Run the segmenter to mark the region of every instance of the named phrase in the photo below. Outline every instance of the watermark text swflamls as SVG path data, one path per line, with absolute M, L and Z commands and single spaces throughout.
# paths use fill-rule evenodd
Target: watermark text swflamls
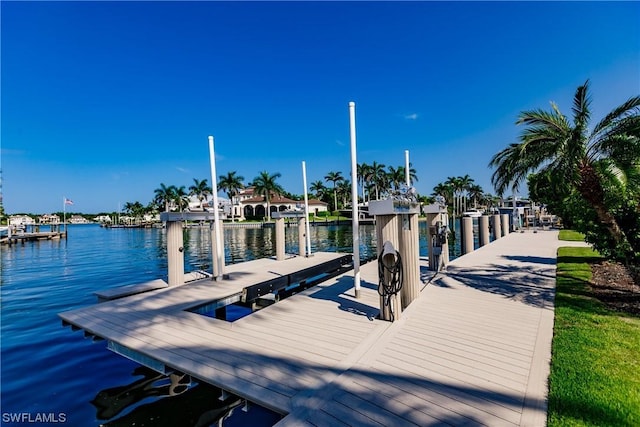
M 5 423 L 53 423 L 51 424 L 60 423 L 67 423 L 67 414 L 62 412 L 48 412 L 50 413 L 38 412 L 34 413 L 28 412 L 6 412 L 2 414 L 2 422 Z

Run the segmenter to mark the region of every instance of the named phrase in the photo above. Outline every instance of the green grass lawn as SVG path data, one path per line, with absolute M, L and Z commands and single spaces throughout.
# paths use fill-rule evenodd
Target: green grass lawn
M 591 278 L 589 263 L 599 260 L 600 256 L 590 248 L 573 248 L 565 247 L 558 250 L 557 285 L 555 307 L 555 320 L 550 381 L 548 426 L 640 426 L 640 318 L 621 314 L 608 310 L 597 300 L 591 297 L 587 283 Z
M 559 240 L 572 241 L 584 241 L 585 237 L 584 234 L 571 230 L 560 230 L 559 233 Z

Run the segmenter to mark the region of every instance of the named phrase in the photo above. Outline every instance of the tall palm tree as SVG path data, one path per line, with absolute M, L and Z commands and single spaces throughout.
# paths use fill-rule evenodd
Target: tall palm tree
M 392 166 L 388 166 L 387 176 L 387 180 L 390 185 L 392 185 L 394 190 L 398 190 L 400 188 L 401 184 L 405 182 L 404 171 L 400 170 L 400 168 L 395 168 Z
M 473 199 L 473 207 L 477 209 L 477 204 L 478 200 L 481 200 L 483 196 L 483 191 L 482 187 L 476 184 L 471 184 L 467 189 L 467 195 L 472 201 Z
M 334 211 L 338 209 L 337 200 L 336 184 L 339 182 L 345 180 L 342 176 L 341 172 L 330 172 L 324 177 L 325 181 L 334 183 L 333 184 L 334 202 Z
M 371 175 L 371 166 L 363 162 L 363 163 L 357 165 L 358 184 L 360 184 L 362 192 L 362 201 L 364 202 L 366 201 L 365 194 L 365 188 L 367 183 L 370 179 Z
M 245 177 L 237 175 L 236 171 L 228 172 L 228 173 L 225 175 L 220 175 L 219 178 L 218 187 L 226 193 L 232 205 L 231 212 L 232 218 L 232 222 L 234 222 L 233 198 L 237 196 L 242 188 L 244 188 L 243 182 Z
M 461 189 L 461 197 L 463 205 L 462 208 L 462 212 L 466 211 L 467 207 L 467 201 L 469 189 L 474 183 L 474 179 L 467 174 L 465 176 L 459 177 Z
M 515 189 L 530 172 L 549 172 L 555 179 L 570 184 L 594 210 L 599 220 L 606 228 L 618 247 L 625 248 L 627 253 L 640 252 L 640 248 L 630 248 L 630 240 L 605 202 L 606 170 L 621 172 L 640 162 L 640 96 L 634 96 L 610 112 L 590 130 L 589 123 L 591 116 L 588 92 L 589 80 L 577 88 L 573 101 L 573 122 L 563 115 L 555 103 L 551 103 L 551 111 L 535 110 L 521 112 L 516 124 L 525 126 L 517 143 L 513 143 L 493 156 L 489 165 L 495 168 L 491 181 L 500 195 L 510 187 Z
M 351 191 L 352 189 L 350 180 L 346 179 L 341 181 L 338 185 L 337 190 L 341 198 L 342 204 L 343 207 L 347 205 L 348 201 L 351 196 Z
M 270 221 L 270 201 L 271 195 L 280 195 L 285 192 L 281 185 L 275 182 L 277 178 L 281 177 L 280 173 L 269 174 L 267 171 L 261 171 L 258 177 L 254 178 L 252 184 L 256 194 L 264 195 L 267 207 L 267 220 Z
M 200 202 L 200 208 L 204 211 L 203 203 L 206 199 L 208 195 L 211 195 L 212 191 L 211 187 L 208 186 L 207 179 L 201 180 L 194 178 L 194 184 L 189 187 L 189 195 L 197 197 Z
M 317 181 L 312 182 L 309 188 L 311 192 L 313 192 L 315 197 L 319 199 L 323 199 L 322 198 L 325 194 L 327 189 L 322 181 L 318 180 L 315 180 Z
M 455 223 L 455 218 L 461 211 L 461 196 L 464 189 L 462 177 L 448 177 L 444 184 L 451 187 L 451 191 L 453 196 L 453 208 L 452 215 L 453 213 L 454 225 Z
M 184 185 L 179 187 L 174 187 L 174 201 L 178 207 L 181 213 L 184 209 L 184 208 L 189 206 L 189 194 L 186 190 Z
M 418 181 L 417 173 L 415 169 L 415 168 L 412 167 L 412 163 L 409 163 L 409 175 L 410 183 L 413 183 Z M 402 179 L 404 183 L 406 181 L 406 177 L 405 166 L 399 166 L 398 171 L 402 176 L 403 177 Z
M 378 164 L 375 160 L 370 167 L 370 181 L 373 183 L 376 196 L 376 199 L 379 199 L 380 195 L 380 190 L 385 188 L 387 184 L 387 177 L 384 169 L 386 165 L 382 164 Z
M 176 187 L 172 185 L 167 186 L 163 183 L 161 183 L 159 188 L 154 190 L 155 195 L 154 198 L 155 203 L 159 206 L 164 206 L 164 211 L 167 212 L 170 210 L 170 206 L 171 202 L 175 199 L 175 195 Z

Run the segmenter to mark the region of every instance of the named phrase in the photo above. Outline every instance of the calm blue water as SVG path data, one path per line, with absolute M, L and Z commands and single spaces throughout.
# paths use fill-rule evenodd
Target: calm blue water
M 97 303 L 93 291 L 165 277 L 167 269 L 165 235 L 163 229 L 107 229 L 94 225 L 71 225 L 68 240 L 41 241 L 1 247 L 1 285 L 0 290 L 1 318 L 1 380 L 0 408 L 2 425 L 23 425 L 28 421 L 46 420 L 42 425 L 64 422 L 73 426 L 116 425 L 193 426 L 199 421 L 208 426 L 233 408 L 225 422 L 226 426 L 271 426 L 280 417 L 253 404 L 247 413 L 239 409 L 237 398 L 218 402 L 220 391 L 207 385 L 193 383 L 188 388 L 178 379 L 161 377 L 106 349 L 104 342 L 92 342 L 69 328 L 62 327 L 57 313 Z M 226 229 L 225 234 L 226 260 L 228 264 L 276 254 L 273 249 L 274 229 Z M 185 269 L 189 271 L 210 266 L 210 246 L 208 228 L 185 229 Z M 311 227 L 312 251 L 351 251 L 352 234 L 349 226 Z M 375 232 L 373 226 L 360 226 L 361 255 L 363 259 L 375 257 Z M 297 253 L 296 226 L 287 230 L 286 252 Z M 420 255 L 427 256 L 426 227 L 420 224 Z

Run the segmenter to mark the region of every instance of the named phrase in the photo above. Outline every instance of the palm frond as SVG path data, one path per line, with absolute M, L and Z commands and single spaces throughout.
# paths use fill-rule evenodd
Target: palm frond
M 630 98 L 625 102 L 613 110 L 608 114 L 599 122 L 595 126 L 592 132 L 592 137 L 597 137 L 601 132 L 605 131 L 613 125 L 628 116 L 633 116 L 637 117 L 640 112 L 640 96 L 635 96 Z
M 578 87 L 574 96 L 574 100 L 572 109 L 574 117 L 574 128 L 583 135 L 585 133 L 590 117 L 590 111 L 589 107 L 591 102 L 590 98 L 588 94 L 589 80 L 587 80 L 583 85 Z

